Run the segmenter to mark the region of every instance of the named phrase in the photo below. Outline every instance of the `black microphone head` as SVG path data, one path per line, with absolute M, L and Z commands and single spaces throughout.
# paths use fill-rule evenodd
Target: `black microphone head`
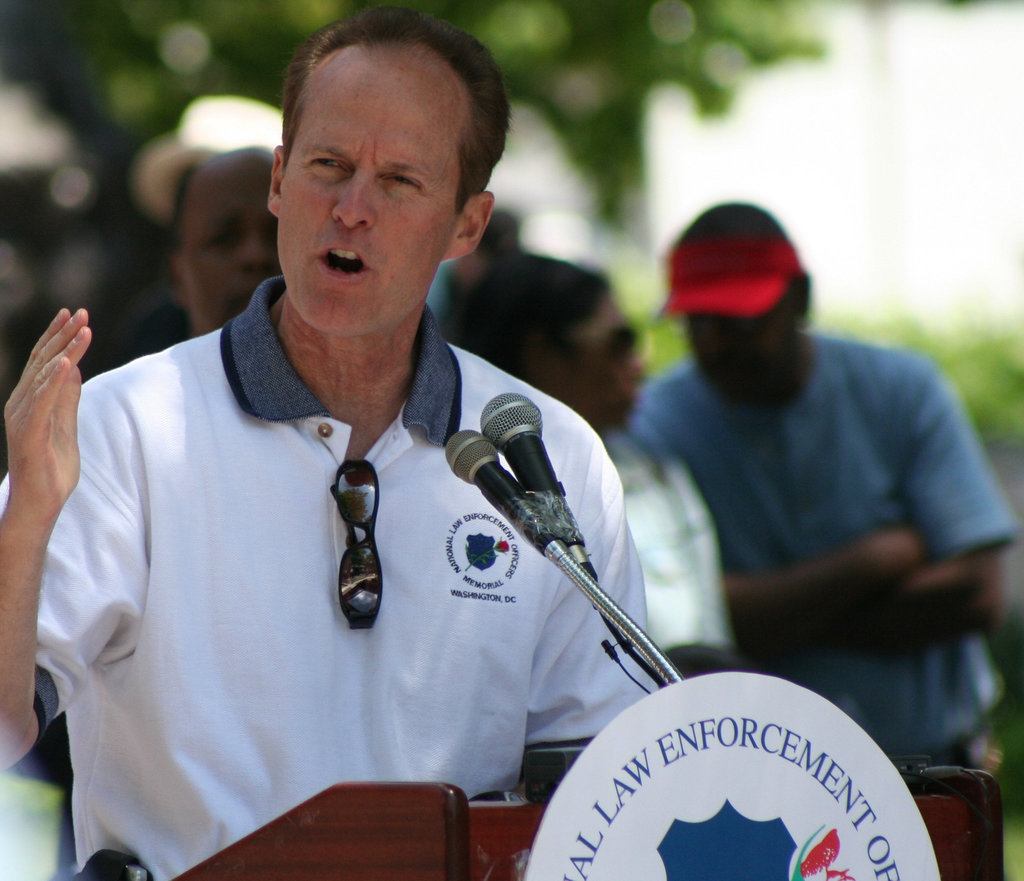
M 512 392 L 501 394 L 493 398 L 484 408 L 481 414 L 481 431 L 498 449 L 502 449 L 512 437 L 524 432 L 534 433 L 539 436 L 542 434 L 542 420 L 539 408 L 528 398 L 521 394 Z
M 461 479 L 473 484 L 478 468 L 487 462 L 497 462 L 497 452 L 493 443 L 480 433 L 472 430 L 461 430 L 452 435 L 446 444 L 445 451 L 447 461 L 452 471 Z

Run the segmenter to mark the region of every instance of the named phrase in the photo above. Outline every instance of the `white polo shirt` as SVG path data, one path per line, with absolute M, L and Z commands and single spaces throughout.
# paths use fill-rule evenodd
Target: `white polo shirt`
M 642 576 L 624 518 L 621 484 L 598 436 L 568 408 L 442 340 L 428 310 L 423 318 L 416 383 L 401 415 L 369 452 L 380 486 L 376 534 L 384 584 L 380 613 L 372 629 L 351 630 L 339 609 L 336 580 L 346 532 L 328 489 L 345 454 L 351 429 L 331 417 L 293 372 L 279 345 L 267 311 L 284 287 L 280 278 L 260 286 L 248 310 L 223 329 L 100 376 L 85 384 L 80 415 L 82 478 L 54 529 L 40 609 L 38 663 L 56 687 L 60 710 L 67 710 L 75 773 L 74 812 L 79 860 L 104 847 L 134 852 L 160 879 L 171 878 L 337 781 L 450 781 L 470 794 L 515 786 L 525 745 L 590 737 L 643 693 L 603 652 L 608 632 L 587 598 L 508 524 L 477 490 L 449 471 L 442 444 L 459 428 L 478 428 L 481 409 L 495 394 L 518 390 L 542 409 L 546 442 L 605 589 L 640 625 L 644 623 Z M 467 556 L 470 545 L 490 544 L 494 552 Z

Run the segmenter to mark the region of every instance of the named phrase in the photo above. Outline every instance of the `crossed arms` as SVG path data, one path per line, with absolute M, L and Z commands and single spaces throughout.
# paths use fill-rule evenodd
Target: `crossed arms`
M 971 631 L 992 631 L 1001 619 L 1004 604 L 1001 566 L 1006 544 L 982 547 L 942 560 L 928 562 L 922 540 L 914 528 L 900 525 L 879 529 L 829 552 L 779 568 L 755 573 L 725 573 L 725 585 L 739 647 L 755 658 L 766 659 L 792 649 L 823 644 L 873 651 L 906 651 L 941 642 Z

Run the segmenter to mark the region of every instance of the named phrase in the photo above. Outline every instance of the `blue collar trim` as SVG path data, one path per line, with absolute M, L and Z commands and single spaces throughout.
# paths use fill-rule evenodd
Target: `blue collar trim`
M 285 355 L 270 317 L 270 307 L 285 291 L 283 276 L 265 280 L 257 289 L 247 309 L 224 326 L 221 333 L 221 356 L 226 376 L 239 407 L 245 412 L 264 421 L 283 422 L 313 417 L 329 417 L 330 413 L 302 381 Z M 429 308 L 425 308 L 418 332 L 419 354 L 411 392 L 403 411 L 403 426 L 422 426 L 430 443 L 441 447 L 459 427 L 461 419 L 461 373 L 454 353 L 442 337 L 435 318 Z

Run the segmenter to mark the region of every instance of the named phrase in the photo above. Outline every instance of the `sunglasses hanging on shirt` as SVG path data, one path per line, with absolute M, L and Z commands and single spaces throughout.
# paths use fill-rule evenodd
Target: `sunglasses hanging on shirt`
M 341 559 L 338 581 L 339 604 L 352 629 L 372 628 L 379 610 L 382 594 L 382 577 L 380 561 L 374 537 L 374 528 L 378 505 L 378 478 L 372 464 L 364 460 L 347 460 L 340 465 L 330 491 L 335 501 L 340 515 L 348 530 L 348 545 Z

